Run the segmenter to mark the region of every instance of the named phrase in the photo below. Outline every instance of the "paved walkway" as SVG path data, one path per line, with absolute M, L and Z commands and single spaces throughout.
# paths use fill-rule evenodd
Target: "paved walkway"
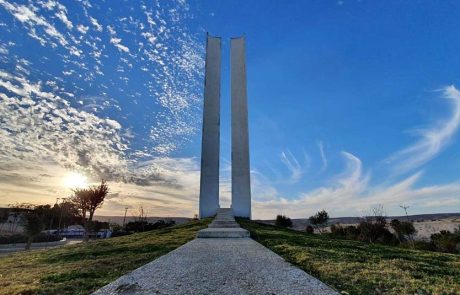
M 209 238 L 200 238 L 192 241 L 121 278 L 99 290 L 94 294 L 337 294 L 318 280 L 286 262 L 282 258 L 250 238 L 219 239 Z
M 278 255 L 248 237 L 232 238 L 209 238 L 207 234 L 205 238 L 198 238 L 116 280 L 94 293 L 98 295 L 107 294 L 233 294 L 300 294 L 304 295 L 339 294 L 318 280 L 288 263 Z

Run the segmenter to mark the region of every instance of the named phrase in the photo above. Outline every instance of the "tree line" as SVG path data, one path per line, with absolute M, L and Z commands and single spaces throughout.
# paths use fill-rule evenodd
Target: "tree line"
M 109 186 L 103 179 L 99 185 L 92 185 L 85 188 L 74 189 L 71 197 L 63 199 L 61 203 L 56 202 L 53 206 L 49 205 L 37 205 L 25 203 L 10 205 L 9 211 L 22 220 L 24 231 L 26 238 L 26 250 L 30 249 L 32 242 L 38 238 L 44 230 L 48 230 L 58 228 L 59 230 L 73 224 L 80 224 L 85 228 L 84 241 L 87 242 L 91 234 L 98 231 L 103 226 L 109 225 L 108 223 L 94 222 L 93 219 L 95 211 L 102 206 L 105 199 L 109 192 Z M 9 218 L 4 213 L 4 219 Z

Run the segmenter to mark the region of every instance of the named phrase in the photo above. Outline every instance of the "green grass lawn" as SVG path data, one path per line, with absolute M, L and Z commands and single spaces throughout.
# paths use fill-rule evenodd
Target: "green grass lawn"
M 160 256 L 165 254 L 193 239 L 197 231 L 206 227 L 210 220 L 206 219 L 201 221 L 193 221 L 185 224 L 163 229 L 103 240 L 93 241 L 87 244 L 70 245 L 59 248 L 16 253 L 8 256 L 0 257 L 0 294 L 87 294 L 114 280 L 120 276 L 145 264 Z
M 344 291 L 350 294 L 460 294 L 460 255 L 439 253 L 372 244 L 356 241 L 336 239 L 330 237 L 310 234 L 244 220 L 239 220 L 240 225 L 251 232 L 251 237 L 292 263 L 339 291 Z

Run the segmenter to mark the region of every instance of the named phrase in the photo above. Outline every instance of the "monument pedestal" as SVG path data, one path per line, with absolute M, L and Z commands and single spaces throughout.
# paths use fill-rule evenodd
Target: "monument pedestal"
M 197 238 L 249 238 L 250 236 L 248 231 L 240 227 L 238 223 L 235 221 L 232 210 L 231 208 L 220 208 L 215 218 L 208 227 L 207 229 L 200 230 L 197 234 Z

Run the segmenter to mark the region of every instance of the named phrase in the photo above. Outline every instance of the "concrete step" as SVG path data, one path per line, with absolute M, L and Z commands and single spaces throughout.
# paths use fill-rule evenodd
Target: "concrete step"
M 211 224 L 234 224 L 238 225 L 238 224 L 234 219 L 232 220 L 213 220 Z
M 219 212 L 232 212 L 232 208 L 219 208 Z
M 236 223 L 213 223 L 209 224 L 208 228 L 239 228 L 239 225 Z
M 207 227 L 210 228 L 239 228 L 239 226 L 237 225 L 213 225 L 211 224 Z
M 242 229 L 236 221 L 233 215 L 233 210 L 230 208 L 220 208 L 214 220 L 209 225 L 207 229 L 200 230 L 197 234 L 197 238 L 248 238 L 250 235 L 248 231 L 244 229 Z
M 222 216 L 233 217 L 233 214 L 229 213 L 219 213 L 221 212 L 217 213 L 217 216 Z
M 249 238 L 250 236 L 249 232 L 247 230 L 240 228 L 209 228 L 198 231 L 197 236 L 197 238 Z
M 232 216 L 233 218 L 233 210 L 230 208 L 220 208 L 217 213 L 217 216 L 221 215 L 224 216 L 224 215 L 227 216 Z
M 232 217 L 233 218 L 227 218 L 217 217 L 213 220 L 218 221 L 234 221 L 236 220 Z

